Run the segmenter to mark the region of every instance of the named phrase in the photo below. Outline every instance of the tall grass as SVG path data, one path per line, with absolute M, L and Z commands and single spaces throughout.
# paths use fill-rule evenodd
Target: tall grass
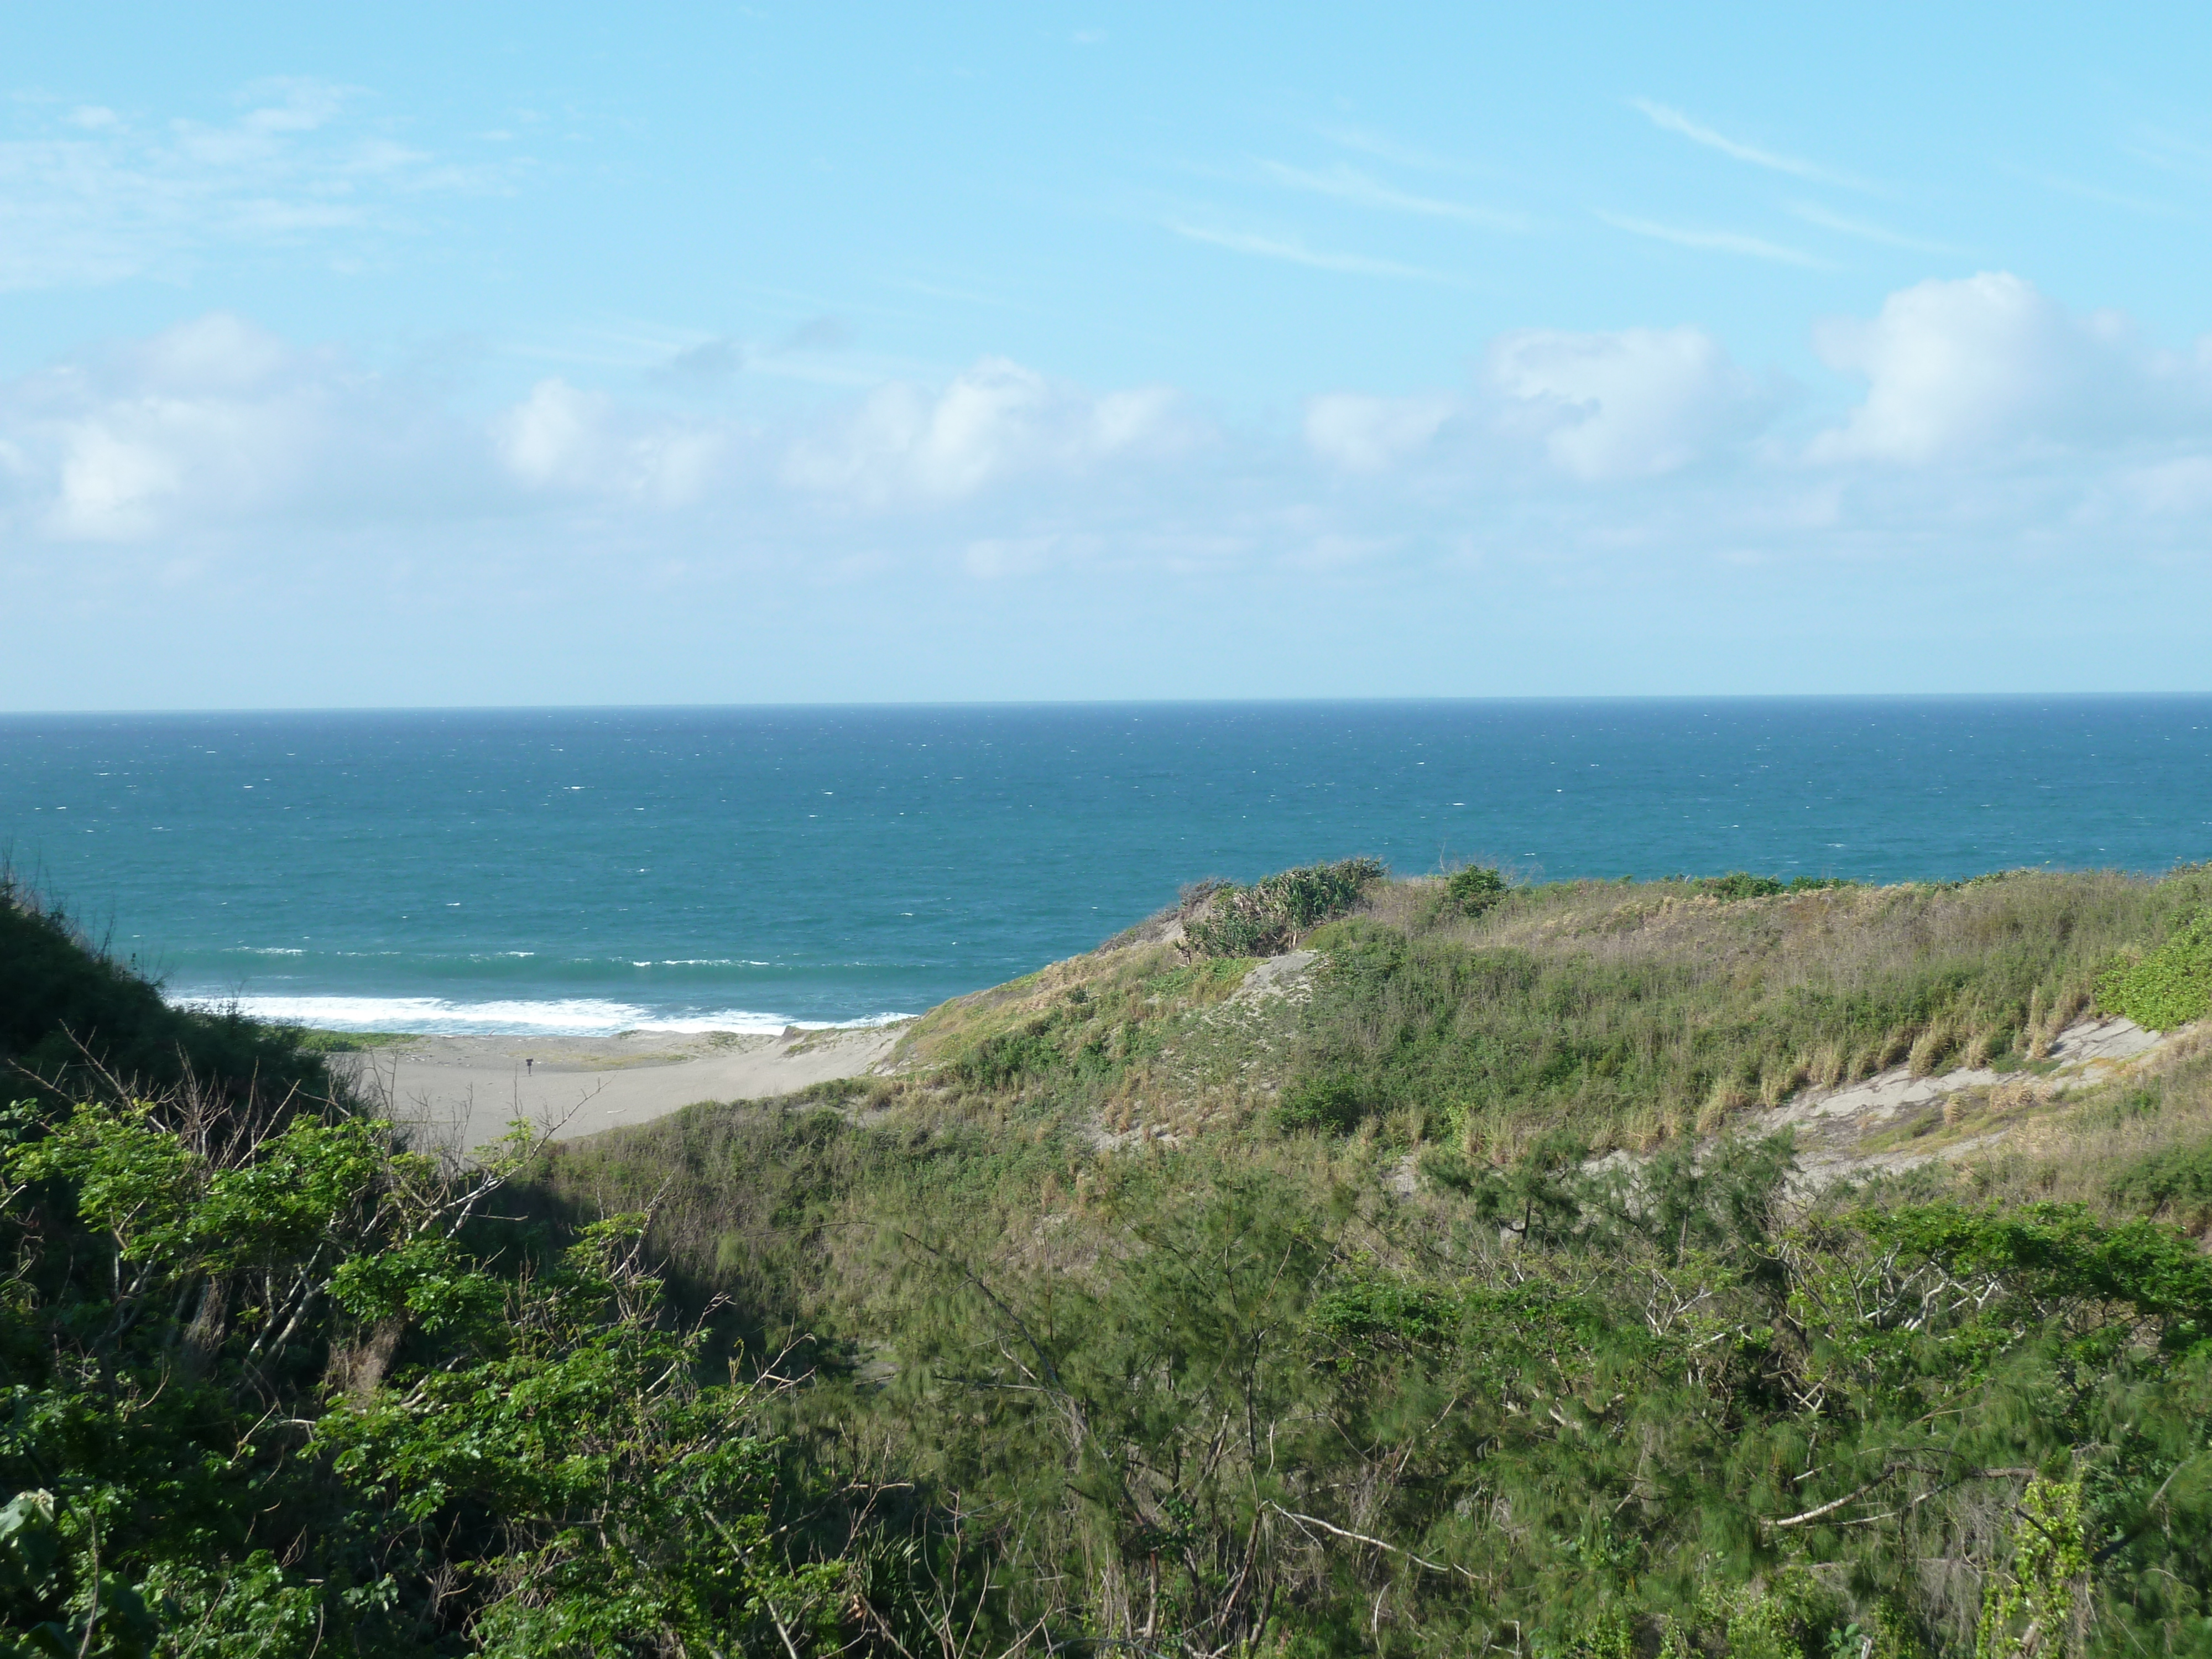
M 1319 930 L 1308 942 L 1328 952 L 1283 1094 L 1289 1123 L 1343 1126 L 1395 1117 L 1488 1156 L 1507 1157 L 1532 1133 L 1567 1125 L 1600 1146 L 1649 1146 L 1672 1135 L 1714 1129 L 1735 1113 L 1775 1105 L 1806 1084 L 1838 1085 L 1903 1064 L 1921 1075 L 1964 1063 L 2015 1067 L 2039 1059 L 2058 1030 L 2094 1006 L 2099 978 L 2122 953 L 2154 946 L 2212 893 L 2212 872 L 2195 867 L 2155 881 L 2115 873 L 2014 873 L 1957 885 L 1835 889 L 1728 902 L 1686 883 L 1567 884 L 1516 892 L 1480 918 L 1468 918 L 1431 883 L 1379 891 L 1366 914 Z

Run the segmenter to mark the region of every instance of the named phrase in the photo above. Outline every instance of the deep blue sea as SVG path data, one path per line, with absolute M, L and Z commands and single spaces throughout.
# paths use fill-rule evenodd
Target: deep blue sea
M 1751 871 L 1886 879 L 1953 878 L 2013 866 L 2161 867 L 2212 857 L 2212 697 L 1468 702 L 0 716 L 0 846 L 15 867 L 183 999 L 235 1000 L 252 1013 L 354 1029 L 585 1033 L 635 1028 L 754 1030 L 908 1013 L 1091 946 L 1208 874 L 1245 879 L 1295 863 L 1368 853 L 1407 874 L 1474 859 L 1543 878 Z

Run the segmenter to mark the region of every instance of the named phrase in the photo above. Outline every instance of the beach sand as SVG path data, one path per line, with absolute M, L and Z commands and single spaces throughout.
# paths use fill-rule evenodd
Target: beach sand
M 556 1139 L 572 1139 L 659 1117 L 694 1103 L 770 1097 L 823 1081 L 863 1075 L 885 1062 L 908 1024 L 765 1035 L 637 1033 L 604 1037 L 431 1036 L 331 1058 L 420 1147 L 461 1153 L 499 1138 L 518 1116 Z

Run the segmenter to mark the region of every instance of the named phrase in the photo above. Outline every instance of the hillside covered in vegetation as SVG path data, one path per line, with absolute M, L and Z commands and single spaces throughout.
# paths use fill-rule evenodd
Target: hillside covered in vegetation
M 178 1037 L 149 989 L 141 1029 L 111 1013 L 131 978 L 18 902 L 27 981 L 86 985 L 6 1034 L 13 1054 L 60 1056 L 0 1129 L 0 1376 L 14 1402 L 0 1449 L 0 1638 L 23 1653 L 920 1654 L 1337 1652 L 1810 1659 L 2212 1652 L 2212 1051 L 2190 1028 L 2212 1000 L 2212 876 L 2009 873 L 1960 884 L 1870 888 L 1752 878 L 1516 886 L 1492 871 L 1401 883 L 1360 860 L 1231 889 L 1213 883 L 1097 951 L 931 1012 L 884 1074 L 549 1146 L 524 1135 L 467 1169 L 410 1154 L 283 1037 L 218 1021 L 214 1036 L 285 1060 L 155 1069 Z M 1952 1091 L 1894 1129 L 1882 1157 L 1809 1180 L 1793 1133 L 1802 1103 L 1895 1078 Z M 2172 1035 L 2124 1062 L 2069 1065 L 2070 1034 L 2102 1015 Z

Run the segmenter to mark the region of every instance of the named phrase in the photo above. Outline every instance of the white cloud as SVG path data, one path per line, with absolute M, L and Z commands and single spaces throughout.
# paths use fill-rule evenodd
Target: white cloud
M 936 392 L 902 380 L 879 386 L 847 418 L 793 447 L 783 471 L 787 481 L 807 491 L 873 505 L 904 499 L 948 501 L 966 498 L 1001 480 L 1038 471 L 1080 471 L 1105 460 L 1151 449 L 1177 447 L 1190 437 L 1174 392 L 1164 387 L 1142 388 L 1094 397 L 1005 359 L 988 357 Z
M 396 568 L 427 544 L 602 563 L 611 551 L 672 570 L 934 568 L 979 580 L 1093 581 L 1116 569 L 1195 582 L 1302 566 L 1363 583 L 1461 558 L 1469 535 L 1492 556 L 1626 573 L 1726 550 L 1744 557 L 1876 556 L 1868 550 L 2132 538 L 2185 553 L 2212 522 L 2212 375 L 2203 356 L 2149 349 L 2116 319 L 2074 315 L 2012 277 L 1904 289 L 1870 319 L 1823 329 L 1823 349 L 1868 383 L 1856 409 L 1835 397 L 1813 445 L 1778 425 L 1784 388 L 1736 365 L 1715 334 L 1694 326 L 1588 332 L 1527 329 L 1497 337 L 1466 385 L 1401 397 L 1340 389 L 1307 400 L 1298 431 L 1211 429 L 1168 387 L 1093 391 L 996 357 L 939 380 L 896 379 L 766 416 L 742 383 L 726 403 L 660 394 L 634 368 L 597 383 L 580 368 L 514 390 L 489 410 L 469 387 L 382 370 L 219 313 L 0 381 L 0 558 L 63 568 L 220 570 L 229 550 L 269 549 L 270 571 L 331 548 Z
M 214 313 L 178 325 L 118 355 L 116 362 L 139 387 L 185 398 L 211 392 L 240 392 L 270 386 L 296 363 L 305 368 L 305 361 L 278 337 L 227 313 Z
M 2205 413 L 2205 376 L 2197 362 L 2145 349 L 2122 319 L 2110 313 L 2076 317 L 2017 276 L 1997 271 L 1954 281 L 1930 280 L 1891 295 L 1874 319 L 1829 319 L 1815 329 L 1815 347 L 1830 367 L 1867 380 L 1867 396 L 1842 424 L 1818 435 L 1808 453 L 1817 461 L 1884 461 L 1911 465 L 2012 454 L 2039 447 L 2094 447 L 2184 427 Z
M 540 381 L 522 403 L 501 413 L 492 423 L 495 440 L 507 467 L 526 484 L 540 488 L 586 481 L 600 471 L 605 447 L 601 432 L 610 402 L 603 394 L 580 391 L 557 377 Z
M 1950 245 L 1911 236 L 1879 224 L 1838 215 L 1814 203 L 1790 202 L 1787 210 L 1802 221 L 1859 240 L 1910 251 L 1955 256 L 1960 250 Z
M 1706 455 L 1718 442 L 1747 431 L 1764 411 L 1765 400 L 1754 383 L 1731 362 L 1718 342 L 1702 330 L 1684 326 L 1668 330 L 1632 329 L 1603 334 L 1526 330 L 1502 336 L 1492 348 L 1488 367 L 1491 383 L 1505 398 L 1513 423 L 1537 430 L 1553 464 L 1573 477 L 1591 481 L 1655 476 L 1677 470 Z
M 724 423 L 628 410 L 603 392 L 581 390 L 556 377 L 540 381 L 525 399 L 494 417 L 490 432 L 500 459 L 514 478 L 531 489 L 560 494 L 629 496 L 665 508 L 689 506 L 714 487 L 726 473 L 724 464 L 739 437 Z
M 160 507 L 176 494 L 183 480 L 182 459 L 167 447 L 122 434 L 107 423 L 94 421 L 70 424 L 64 432 L 58 496 L 48 522 L 63 537 L 86 539 L 131 539 L 145 533 L 155 525 Z
M 216 313 L 133 343 L 64 362 L 0 386 L 0 448 L 12 457 L 0 503 L 0 523 L 64 541 L 128 542 L 216 525 L 276 520 L 302 514 L 342 519 L 368 514 L 407 515 L 450 501 L 455 480 L 483 445 L 430 399 L 352 367 L 332 353 L 298 349 L 233 316 Z
M 449 385 L 369 371 L 337 351 L 296 347 L 234 316 L 216 313 L 144 338 L 66 360 L 0 385 L 0 538 L 125 543 L 274 526 L 442 518 L 454 521 L 583 514 L 604 525 L 673 511 L 742 512 L 754 523 L 812 516 L 818 505 L 921 509 L 975 500 L 1027 478 L 1079 485 L 1125 463 L 1172 461 L 1207 436 L 1171 389 L 1152 386 L 1096 394 L 1002 359 L 988 359 L 937 387 L 894 380 L 825 410 L 812 428 L 759 427 L 730 413 L 617 395 L 555 375 L 487 416 L 463 413 Z
M 1458 398 L 1441 393 L 1400 398 L 1352 393 L 1328 393 L 1308 400 L 1303 428 L 1309 447 L 1324 461 L 1350 472 L 1381 472 L 1427 447 L 1461 407 Z
M 1583 483 L 1650 477 L 1680 471 L 1754 433 L 1772 410 L 1773 396 L 1734 364 L 1717 340 L 1700 328 L 1685 327 L 1597 332 L 1529 330 L 1508 332 L 1492 343 L 1474 396 L 1440 392 L 1400 398 L 1337 392 L 1308 400 L 1303 430 L 1309 451 L 1337 471 L 1374 475 L 1402 467 L 1426 454 L 1449 457 L 1459 473 L 1526 489 L 1534 481 L 1514 468 L 1516 446 L 1534 446 L 1558 472 Z
M 178 514 L 218 503 L 264 511 L 288 496 L 300 462 L 329 416 L 310 361 L 237 318 L 216 313 L 112 353 L 103 362 L 69 367 L 46 378 L 39 389 L 47 419 L 29 423 L 25 434 L 46 453 L 54 486 L 44 515 L 50 532 L 69 539 L 130 540 L 150 534 Z

